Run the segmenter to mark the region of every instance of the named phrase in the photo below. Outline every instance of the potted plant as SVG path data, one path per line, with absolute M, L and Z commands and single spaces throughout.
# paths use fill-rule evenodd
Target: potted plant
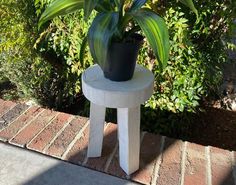
M 143 41 L 143 36 L 137 33 L 142 32 L 152 48 L 157 60 L 160 70 L 164 69 L 167 64 L 169 53 L 169 37 L 167 28 L 164 20 L 147 5 L 147 0 L 55 0 L 43 13 L 39 21 L 39 28 L 46 22 L 56 16 L 67 14 L 79 9 L 84 9 L 85 20 L 88 18 L 93 10 L 97 11 L 96 17 L 94 19 L 90 28 L 87 36 L 82 44 L 81 56 L 83 56 L 85 45 L 87 42 L 89 45 L 90 51 L 95 63 L 99 65 L 103 71 L 105 77 L 115 81 L 125 81 L 132 78 L 135 67 L 138 51 Z M 193 4 L 192 0 L 180 0 L 185 4 L 191 8 L 196 14 L 197 12 Z

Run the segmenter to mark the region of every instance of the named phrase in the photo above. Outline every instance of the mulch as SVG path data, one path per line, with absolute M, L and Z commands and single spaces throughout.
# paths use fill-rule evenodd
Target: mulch
M 236 111 L 225 110 L 221 108 L 208 107 L 204 107 L 205 111 L 198 114 L 193 120 L 189 129 L 187 130 L 189 131 L 187 140 L 200 144 L 207 146 L 208 145 L 230 150 L 236 150 Z

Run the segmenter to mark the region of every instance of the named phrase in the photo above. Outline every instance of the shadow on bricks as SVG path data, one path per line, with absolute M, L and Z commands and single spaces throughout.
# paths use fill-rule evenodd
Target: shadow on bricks
M 20 108 L 13 103 L 3 104 L 9 107 L 9 113 L 2 109 L 3 115 L 9 115 L 9 122 L 6 127 L 2 132 L 3 134 L 5 129 L 14 131 L 14 135 L 19 131 L 17 135 L 25 133 L 29 134 L 28 130 L 34 130 L 34 135 L 29 135 L 31 139 L 27 139 L 27 145 L 20 146 L 35 151 L 75 164 L 115 176 L 144 184 L 159 185 L 206 185 L 210 184 L 215 185 L 236 185 L 236 168 L 235 164 L 236 160 L 236 153 L 221 149 L 209 146 L 207 147 L 200 145 L 149 133 L 141 133 L 140 162 L 140 169 L 128 177 L 120 167 L 119 162 L 119 152 L 117 128 L 117 124 L 109 123 L 105 125 L 104 134 L 102 156 L 98 158 L 86 158 L 89 133 L 89 123 L 87 118 L 49 111 L 45 109 L 39 113 L 36 111 L 38 116 L 32 116 L 32 111 L 37 110 L 37 107 L 28 109 L 25 107 Z M 66 171 L 65 175 L 69 173 L 66 169 L 65 165 L 56 165 L 38 175 L 23 185 L 39 184 L 37 185 L 58 184 L 74 184 L 70 181 L 69 176 L 58 176 L 58 171 Z M 11 141 L 10 137 L 2 141 L 7 142 Z M 29 115 L 34 118 L 29 123 Z M 25 113 L 20 116 L 18 115 L 26 109 Z M 25 126 L 25 121 L 27 124 L 25 128 L 21 126 Z M 47 119 L 51 116 L 54 118 Z M 15 121 L 10 120 L 14 118 Z M 110 183 L 104 183 L 109 185 Z
M 233 172 L 228 172 L 228 173 L 227 175 L 222 177 L 222 179 L 219 179 L 219 184 L 218 182 L 216 183 L 211 183 L 214 185 L 214 184 L 225 185 L 236 185 L 236 165 L 234 165 L 233 168 Z M 234 176 L 234 178 L 231 177 Z
M 209 172 L 206 168 L 201 169 L 201 166 L 196 165 L 191 158 L 199 158 L 200 153 L 202 148 L 205 155 L 205 147 L 195 144 L 193 144 L 165 137 L 148 133 L 143 133 L 142 135 L 140 155 L 140 169 L 135 173 L 130 176 L 126 176 L 119 165 L 119 158 L 118 153 L 119 149 L 117 139 L 117 125 L 109 123 L 106 127 L 104 134 L 102 157 L 96 158 L 86 158 L 88 139 L 88 126 L 84 131 L 77 139 L 70 148 L 71 149 L 66 151 L 62 157 L 63 160 L 95 170 L 125 179 L 131 180 L 142 184 L 173 185 L 178 185 L 182 184 L 187 185 L 194 185 L 193 181 L 189 181 L 185 180 L 189 169 L 193 170 L 190 173 L 197 182 L 198 185 L 205 184 L 209 184 L 208 182 L 209 176 L 205 175 Z M 25 183 L 24 185 L 39 184 L 37 185 L 58 184 L 75 184 L 71 182 L 69 173 L 64 165 L 56 165 Z M 217 166 L 218 169 L 222 169 L 224 173 L 218 174 L 214 177 L 213 162 L 212 165 L 212 172 L 211 181 L 214 182 L 214 179 L 217 179 L 216 183 L 212 183 L 212 185 L 216 184 L 219 185 L 235 185 L 233 180 L 232 171 L 225 170 L 224 164 Z M 66 175 L 58 176 L 59 172 L 65 172 Z M 114 184 L 111 182 L 103 182 L 106 184 Z M 199 153 L 194 153 L 191 151 L 199 151 Z M 188 160 L 191 160 L 191 164 L 188 164 Z M 221 156 L 217 154 L 216 159 Z M 187 168 L 192 164 L 194 166 Z
M 206 175 L 209 173 L 205 162 L 203 165 L 196 164 L 204 161 L 198 160 L 202 157 L 196 156 L 201 154 L 201 150 L 202 148 L 205 155 L 205 147 L 198 145 L 150 134 L 149 133 L 143 134 L 140 155 L 140 169 L 135 173 L 127 177 L 120 167 L 119 164 L 117 137 L 116 124 L 111 124 L 107 126 L 104 134 L 104 138 L 102 156 L 98 158 L 86 158 L 87 148 L 87 134 L 82 135 L 74 144 L 70 151 L 68 153 L 64 160 L 68 161 L 72 163 L 115 176 L 137 182 L 142 184 L 165 185 L 178 185 L 182 184 L 187 185 L 207 185 L 210 181 L 212 185 L 235 185 L 233 176 L 235 176 L 236 165 L 233 166 L 234 170 L 233 172 L 232 168 L 227 168 L 227 162 L 219 161 L 214 162 L 221 157 L 219 152 L 226 152 L 220 149 L 219 151 L 210 150 L 215 156 L 211 155 L 211 176 Z M 57 165 L 25 183 L 24 185 L 39 184 L 37 185 L 54 184 L 74 184 L 70 182 L 69 175 L 62 176 L 58 176 L 59 171 L 63 171 L 67 174 L 65 165 Z M 111 182 L 103 182 L 107 185 L 114 184 Z M 199 151 L 199 153 L 194 153 L 191 151 Z M 206 160 L 208 156 L 204 156 Z M 190 164 L 187 162 L 191 160 Z M 190 174 L 192 177 L 188 178 Z
M 77 140 L 76 140 L 68 151 L 63 154 L 62 159 L 71 163 L 82 166 L 105 173 L 125 179 L 131 180 L 139 183 L 146 184 L 175 184 L 180 181 L 181 177 L 181 159 L 182 153 L 181 153 L 183 142 L 157 135 L 146 133 L 141 134 L 142 136 L 140 154 L 140 169 L 129 177 L 124 172 L 120 167 L 119 162 L 119 149 L 117 137 L 117 125 L 110 123 L 105 127 L 104 136 L 102 154 L 102 156 L 98 158 L 87 158 L 88 134 L 89 131 L 88 126 Z M 56 174 L 56 172 L 60 166 L 55 166 L 55 167 L 43 173 L 31 180 L 24 185 L 32 184 L 37 181 L 37 185 L 42 180 L 41 184 L 45 183 L 45 180 L 49 182 L 51 181 L 52 175 L 48 174 Z M 58 182 L 59 184 L 64 181 L 59 180 L 59 177 Z

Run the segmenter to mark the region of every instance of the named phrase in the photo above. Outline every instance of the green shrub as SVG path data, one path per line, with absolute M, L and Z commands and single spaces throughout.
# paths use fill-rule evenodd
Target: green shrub
M 195 112 L 202 98 L 208 96 L 211 92 L 216 91 L 220 84 L 222 77 L 222 64 L 227 62 L 227 44 L 224 43 L 222 39 L 225 38 L 230 31 L 235 11 L 233 4 L 230 0 L 221 0 L 216 2 L 195 0 L 194 3 L 199 12 L 199 20 L 196 22 L 196 16 L 184 6 L 180 3 L 177 5 L 175 0 L 168 1 L 159 1 L 156 4 L 157 7 L 164 7 L 156 10 L 164 14 L 170 32 L 171 48 L 169 64 L 165 71 L 161 74 L 153 61 L 153 56 L 147 45 L 143 50 L 140 59 L 140 63 L 147 65 L 154 73 L 156 77 L 155 86 L 155 92 L 151 99 L 151 100 L 145 105 L 154 109 L 158 107 L 162 110 L 166 110 L 174 112 L 179 112 L 188 111 Z
M 63 65 L 58 58 L 54 56 L 54 54 L 49 51 L 42 57 L 33 47 L 39 34 L 37 28 L 38 19 L 35 13 L 34 1 L 30 0 L 15 1 L 11 0 L 2 0 L 0 6 L 0 66 L 1 78 L 7 78 L 16 85 L 19 91 L 25 95 L 23 96 L 33 98 L 40 103 L 50 107 L 61 108 L 66 107 L 73 103 L 77 95 L 74 89 L 75 84 L 72 83 L 77 79 L 77 75 L 72 75 L 68 76 L 63 72 L 68 71 L 67 65 Z
M 199 13 L 199 21 L 197 22 L 193 13 L 180 4 L 172 8 L 175 1 L 158 1 L 164 6 L 165 18 L 167 20 L 170 33 L 171 45 L 171 50 L 169 64 L 164 72 L 160 74 L 153 61 L 153 56 L 146 45 L 140 57 L 140 62 L 145 64 L 154 72 L 156 77 L 155 86 L 155 93 L 142 110 L 142 125 L 143 129 L 148 131 L 157 132 L 174 137 L 186 137 L 186 130 L 188 130 L 192 119 L 196 119 L 196 114 L 191 113 L 198 111 L 200 102 L 207 97 L 216 94 L 221 83 L 222 77 L 223 64 L 229 61 L 228 56 L 228 46 L 232 46 L 227 42 L 231 36 L 231 32 L 233 28 L 232 22 L 235 17 L 235 2 L 228 0 L 220 0 L 216 2 L 195 0 L 194 2 Z
M 36 43 L 37 46 L 44 55 L 48 62 L 44 60 L 32 48 L 37 37 L 37 17 L 34 12 L 39 16 L 44 9 L 52 0 L 34 0 L 35 10 L 32 1 L 24 1 L 19 3 L 4 0 L 1 6 L 1 49 L 2 53 L 1 58 L 1 71 L 5 70 L 10 72 L 8 75 L 5 71 L 5 76 L 9 76 L 25 94 L 32 94 L 35 87 L 41 96 L 41 99 L 48 100 L 50 105 L 57 107 L 72 104 L 77 94 L 81 92 L 80 76 L 84 69 L 92 64 L 92 59 L 88 51 L 86 54 L 86 59 L 82 65 L 79 58 L 80 46 L 91 22 L 91 18 L 86 24 L 82 19 L 83 15 L 81 11 L 62 17 L 55 18 L 41 34 Z M 199 20 L 196 24 L 196 17 L 191 11 L 180 3 L 176 4 L 175 0 L 169 1 L 159 1 L 153 6 L 159 13 L 164 15 L 170 31 L 171 49 L 169 64 L 165 71 L 161 74 L 155 64 L 154 58 L 148 45 L 145 45 L 140 52 L 139 63 L 145 65 L 154 72 L 156 77 L 155 86 L 155 92 L 151 99 L 146 105 L 154 109 L 157 107 L 174 112 L 194 111 L 199 104 L 199 101 L 210 92 L 216 89 L 221 79 L 221 66 L 227 59 L 226 46 L 222 41 L 222 37 L 226 38 L 232 22 L 235 10 L 233 4 L 228 0 L 222 0 L 215 3 L 210 2 L 194 1 L 199 13 Z M 25 75 L 32 75 L 32 73 L 22 75 L 23 84 L 20 79 L 21 74 L 26 68 L 35 70 L 35 76 L 24 83 Z M 14 71 L 19 78 L 13 78 Z M 14 53 L 14 57 L 11 56 L 10 53 Z
M 32 1 L 27 0 L 18 2 L 9 0 L 2 0 L 0 6 L 0 61 L 0 68 L 1 76 L 8 79 L 12 82 L 16 84 L 19 90 L 23 91 L 27 95 L 29 94 L 28 89 L 30 85 L 31 73 L 30 75 L 31 61 L 35 60 L 40 61 L 40 57 L 38 57 L 36 53 L 32 52 L 32 47 L 36 37 L 35 30 L 33 26 L 37 23 L 37 19 L 33 17 L 28 18 L 28 14 L 30 16 L 34 14 L 34 10 L 32 5 Z
M 184 122 L 188 121 L 189 112 L 195 112 L 201 100 L 212 92 L 216 91 L 220 83 L 222 76 L 222 64 L 227 62 L 227 42 L 232 25 L 233 18 L 235 18 L 235 1 L 225 0 L 218 0 L 217 2 L 194 0 L 195 4 L 199 12 L 199 19 L 196 23 L 196 16 L 187 8 L 180 3 L 176 3 L 176 0 L 162 1 L 154 1 L 153 8 L 165 17 L 170 32 L 171 48 L 169 64 L 165 71 L 160 73 L 155 63 L 154 55 L 152 53 L 149 46 L 146 44 L 140 52 L 139 63 L 148 67 L 155 75 L 155 90 L 154 94 L 146 104 L 143 113 L 142 118 L 145 122 L 144 128 L 153 131 L 161 130 L 164 132 L 172 132 Z M 25 0 L 19 1 L 7 0 L 1 0 L 0 9 L 0 78 L 8 78 L 12 82 L 27 96 L 33 97 L 43 104 L 60 109 L 69 106 L 74 103 L 76 99 L 81 92 L 81 85 L 80 78 L 81 74 L 86 68 L 92 64 L 92 59 L 87 49 L 85 60 L 83 64 L 80 61 L 79 51 L 83 39 L 91 23 L 91 19 L 86 23 L 82 20 L 83 12 L 76 12 L 66 16 L 53 19 L 39 36 L 37 29 L 37 23 L 38 17 L 44 9 L 52 0 Z M 39 52 L 33 49 L 33 46 L 37 46 Z M 177 114 L 171 114 L 170 112 L 179 113 Z
M 222 38 L 226 37 L 231 25 L 234 16 L 233 3 L 229 0 L 221 0 L 214 3 L 207 1 L 203 2 L 198 0 L 194 1 L 199 13 L 199 20 L 197 23 L 195 14 L 180 3 L 176 3 L 176 0 L 168 1 L 153 1 L 152 7 L 165 17 L 169 29 L 171 42 L 171 48 L 169 64 L 164 72 L 160 73 L 156 65 L 155 60 L 148 44 L 140 52 L 139 63 L 146 66 L 154 72 L 155 76 L 155 93 L 145 106 L 155 109 L 158 107 L 162 110 L 177 112 L 189 111 L 194 112 L 199 105 L 201 99 L 206 96 L 211 92 L 216 91 L 220 83 L 222 76 L 222 64 L 227 61 L 227 46 L 222 42 Z M 86 54 L 86 58 L 84 66 L 80 63 L 79 56 L 80 45 L 91 23 L 91 18 L 88 23 L 84 23 L 82 12 L 77 12 L 63 17 L 55 18 L 41 35 L 40 40 L 40 46 L 42 51 L 53 50 L 56 54 L 58 58 L 62 58 L 68 68 L 64 73 L 68 75 L 77 74 L 79 78 L 83 70 L 91 64 L 92 59 L 88 51 Z M 51 0 L 35 0 L 39 15 Z M 80 81 L 76 81 L 77 86 L 71 87 L 77 90 L 75 91 L 80 93 Z
M 61 17 L 54 18 L 45 30 L 41 34 L 37 41 L 37 46 L 40 50 L 44 54 L 49 51 L 53 51 L 55 53 L 56 57 L 62 64 L 66 66 L 63 72 L 64 75 L 71 79 L 67 83 L 73 84 L 70 89 L 70 92 L 81 93 L 81 84 L 80 80 L 82 72 L 88 67 L 93 64 L 92 59 L 87 47 L 83 63 L 81 63 L 80 58 L 80 49 L 84 38 L 88 31 L 89 26 L 91 23 L 92 19 L 89 19 L 86 23 L 83 19 L 83 11 L 77 11 L 77 12 Z M 52 0 L 35 0 L 35 5 L 37 9 L 38 17 L 40 14 L 51 1 Z

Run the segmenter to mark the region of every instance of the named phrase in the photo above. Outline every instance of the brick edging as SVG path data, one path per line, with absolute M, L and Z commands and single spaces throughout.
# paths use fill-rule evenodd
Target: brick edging
M 119 166 L 117 134 L 117 125 L 112 123 L 106 124 L 104 135 L 103 150 L 102 157 L 98 158 L 88 159 L 86 157 L 89 128 L 88 126 L 89 122 L 88 118 L 52 111 L 35 106 L 31 106 L 23 111 L 15 111 L 9 122 L 0 129 L 0 141 L 8 143 L 51 156 L 79 165 L 83 166 L 122 178 L 145 184 L 172 185 L 192 185 L 231 184 L 236 185 L 236 152 L 221 149 L 209 146 L 204 146 L 184 141 L 174 139 L 145 132 L 142 134 L 140 156 L 140 170 L 129 176 L 127 176 Z M 7 102 L 0 99 L 0 119 L 15 107 L 19 104 L 8 101 Z

